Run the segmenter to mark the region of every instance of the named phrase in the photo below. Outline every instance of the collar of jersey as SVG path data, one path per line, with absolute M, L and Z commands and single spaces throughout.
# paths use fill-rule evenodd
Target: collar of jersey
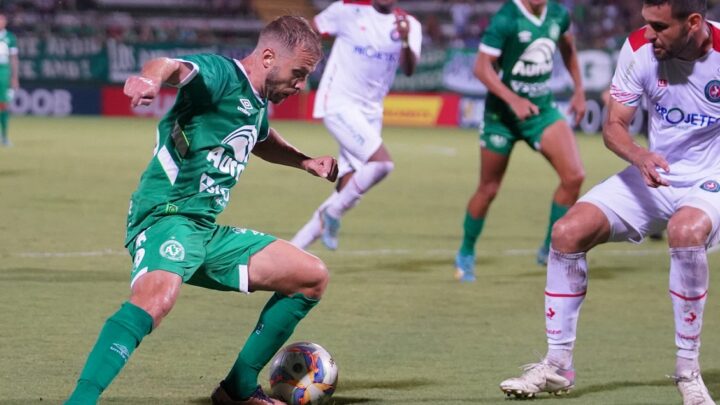
M 528 10 L 525 7 L 521 0 L 513 0 L 513 1 L 527 19 L 531 21 L 534 25 L 538 26 L 542 26 L 546 16 L 549 5 L 549 3 L 545 5 L 545 7 L 540 17 L 535 16 Z
M 244 67 L 240 61 L 236 59 L 232 59 L 238 67 L 245 76 L 246 77 L 251 88 L 257 100 L 264 105 L 267 102 L 260 95 L 258 91 L 254 88 L 246 71 Z

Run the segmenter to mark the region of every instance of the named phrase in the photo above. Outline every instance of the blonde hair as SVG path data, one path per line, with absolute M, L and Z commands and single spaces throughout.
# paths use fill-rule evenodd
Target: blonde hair
M 303 51 L 320 60 L 323 56 L 320 36 L 306 19 L 300 16 L 286 15 L 275 19 L 265 26 L 261 31 L 259 37 L 259 43 L 269 40 L 274 40 L 284 46 L 290 51 L 296 51 L 298 48 Z

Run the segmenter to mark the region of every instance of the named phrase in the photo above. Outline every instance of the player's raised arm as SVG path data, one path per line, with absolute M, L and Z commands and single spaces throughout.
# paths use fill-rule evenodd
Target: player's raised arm
M 529 100 L 518 95 L 504 84 L 494 66 L 498 61 L 499 57 L 480 51 L 477 56 L 473 70 L 474 75 L 486 86 L 489 91 L 501 99 L 510 106 L 517 117 L 522 121 L 532 115 L 537 115 L 539 112 L 539 108 Z
M 125 82 L 124 91 L 125 95 L 131 98 L 131 104 L 134 108 L 139 105 L 150 105 L 157 95 L 163 83 L 171 85 L 178 85 L 184 81 L 193 71 L 193 65 L 174 59 L 163 57 L 152 59 L 145 63 L 139 75 L 130 76 Z
M 574 123 L 576 127 L 586 113 L 586 102 L 582 79 L 577 56 L 577 50 L 575 46 L 573 35 L 568 31 L 559 38 L 558 45 L 565 65 L 572 78 L 574 86 L 574 91 L 570 101 L 569 112 L 574 114 Z
M 313 175 L 326 179 L 332 183 L 337 179 L 338 171 L 337 162 L 333 157 L 327 156 L 312 158 L 306 155 L 290 144 L 283 138 L 279 134 L 276 130 L 270 127 L 268 137 L 262 142 L 257 143 L 253 149 L 252 153 L 257 156 L 269 162 L 297 168 L 304 170 Z
M 629 126 L 633 118 L 637 107 L 633 106 L 629 106 L 619 102 L 611 96 L 609 101 L 607 117 L 603 132 L 603 138 L 606 146 L 618 156 L 639 168 L 647 185 L 650 187 L 669 186 L 668 181 L 662 178 L 657 171 L 658 166 L 664 170 L 669 173 L 669 166 L 666 160 L 661 156 L 635 143 L 629 132 Z

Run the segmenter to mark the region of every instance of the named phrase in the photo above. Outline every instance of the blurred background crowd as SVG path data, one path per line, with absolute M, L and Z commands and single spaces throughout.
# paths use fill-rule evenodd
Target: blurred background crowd
M 18 0 L 4 0 L 1 5 L 9 18 L 9 28 L 19 35 L 26 34 L 41 37 L 91 36 L 101 40 L 110 39 L 131 43 L 167 42 L 204 45 L 215 44 L 231 45 L 237 41 L 247 40 L 257 33 L 270 13 L 289 12 L 310 16 L 326 7 L 333 0 Z M 398 4 L 423 22 L 425 44 L 431 47 L 475 47 L 494 12 L 501 6 L 502 0 L 402 0 Z M 580 49 L 617 49 L 629 32 L 643 24 L 640 12 L 642 1 L 604 0 L 558 0 L 571 10 L 574 23 L 574 31 Z M 720 0 L 709 0 L 709 18 L 720 19 Z

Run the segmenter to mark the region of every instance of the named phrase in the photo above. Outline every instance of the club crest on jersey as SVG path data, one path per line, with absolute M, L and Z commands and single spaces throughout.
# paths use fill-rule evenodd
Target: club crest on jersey
M 661 88 L 664 88 L 668 86 L 668 81 L 665 79 L 658 79 L 657 85 Z
M 397 42 L 400 40 L 400 35 L 397 29 L 393 29 L 390 34 L 390 37 L 392 41 Z
M 549 32 L 549 37 L 550 35 L 551 39 L 556 40 L 559 38 L 560 32 L 560 28 L 558 24 L 557 23 L 553 23 L 550 27 Z
M 705 90 L 705 95 L 707 99 L 711 102 L 716 103 L 720 102 L 720 80 L 712 80 L 706 85 Z
M 700 188 L 706 191 L 712 192 L 716 193 L 720 191 L 720 183 L 714 180 L 708 180 L 701 185 Z
M 182 244 L 176 240 L 171 239 L 164 242 L 160 247 L 160 252 L 161 256 L 173 261 L 180 261 L 184 260 L 185 254 L 184 248 Z

